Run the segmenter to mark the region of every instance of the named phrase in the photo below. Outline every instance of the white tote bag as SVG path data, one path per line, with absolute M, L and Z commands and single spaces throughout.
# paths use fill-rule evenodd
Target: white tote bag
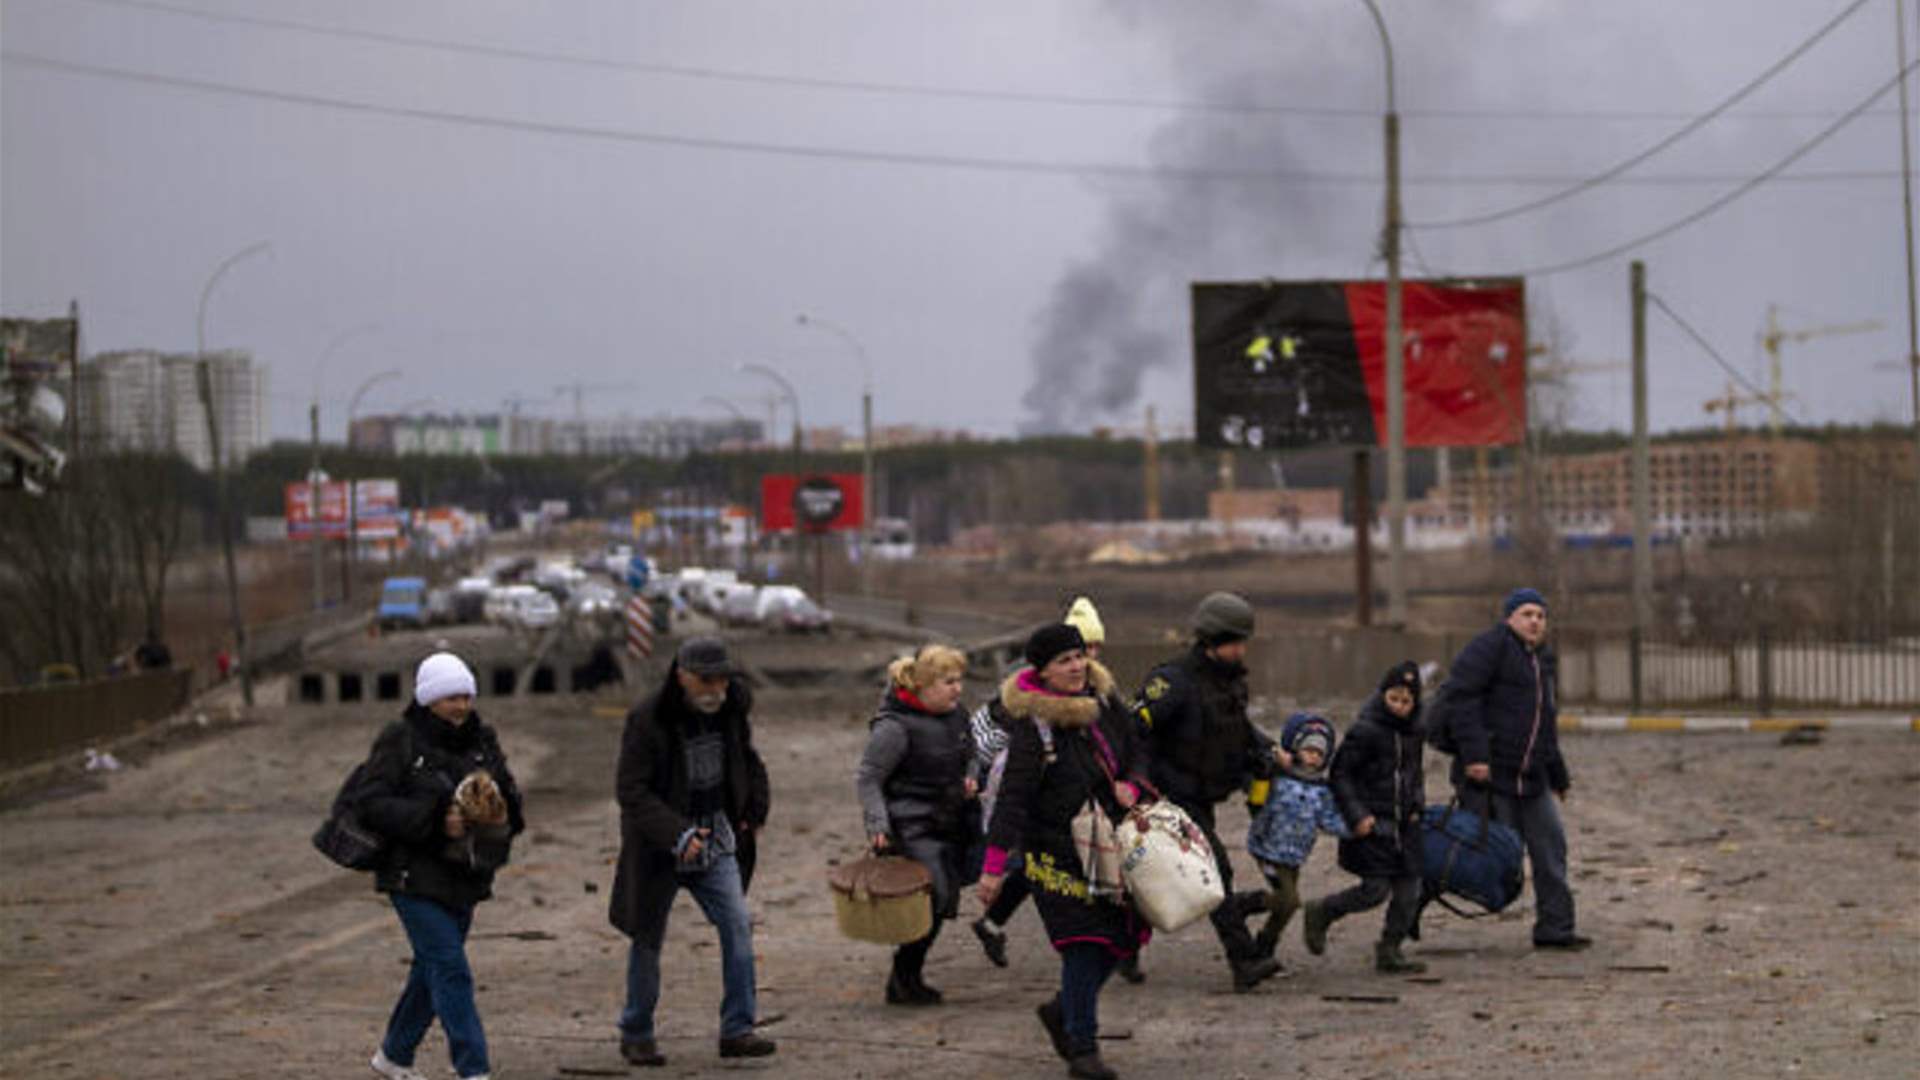
M 1127 890 L 1137 910 L 1157 931 L 1174 932 L 1208 914 L 1224 900 L 1224 890 L 1207 837 L 1183 810 L 1163 798 L 1143 807 L 1136 807 L 1117 828 L 1122 854 L 1121 871 Z

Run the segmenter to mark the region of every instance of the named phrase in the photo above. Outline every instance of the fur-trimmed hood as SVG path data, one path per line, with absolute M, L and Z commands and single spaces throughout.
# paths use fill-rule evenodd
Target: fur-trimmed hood
M 1033 718 L 1059 730 L 1090 727 L 1100 714 L 1103 701 L 1115 695 L 1116 683 L 1110 671 L 1097 661 L 1088 660 L 1088 694 L 1062 696 L 1046 693 L 1030 683 L 1023 685 L 1023 677 L 1031 677 L 1032 668 L 1023 668 L 1008 676 L 1001 685 L 1000 700 L 1008 716 L 1017 719 Z

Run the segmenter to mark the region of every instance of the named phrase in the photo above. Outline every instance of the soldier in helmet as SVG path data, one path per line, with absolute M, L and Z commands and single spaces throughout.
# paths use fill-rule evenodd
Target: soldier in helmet
M 1162 796 L 1174 802 L 1206 832 L 1227 896 L 1210 917 L 1231 966 L 1235 992 L 1246 992 L 1279 970 L 1277 962 L 1259 952 L 1245 922 L 1253 901 L 1265 894 L 1234 895 L 1232 866 L 1215 826 L 1215 805 L 1243 789 L 1251 779 L 1269 779 L 1283 757 L 1275 743 L 1249 721 L 1245 656 L 1255 623 L 1253 608 L 1242 596 L 1217 591 L 1202 599 L 1192 618 L 1193 641 L 1187 652 L 1152 669 L 1134 704 L 1137 722 L 1151 749 L 1150 779 Z

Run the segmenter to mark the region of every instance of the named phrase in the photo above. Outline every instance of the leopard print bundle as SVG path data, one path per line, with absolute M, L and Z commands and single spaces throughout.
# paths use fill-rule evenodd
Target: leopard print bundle
M 477 770 L 461 780 L 454 794 L 454 805 L 468 821 L 482 825 L 504 825 L 508 819 L 508 807 L 498 785 L 488 772 Z

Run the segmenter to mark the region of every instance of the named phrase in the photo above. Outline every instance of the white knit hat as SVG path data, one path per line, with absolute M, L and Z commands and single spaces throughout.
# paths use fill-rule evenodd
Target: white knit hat
M 444 698 L 461 695 L 472 696 L 476 694 L 476 680 L 470 669 L 460 658 L 449 652 L 438 652 L 427 657 L 417 668 L 415 700 L 424 707 Z

